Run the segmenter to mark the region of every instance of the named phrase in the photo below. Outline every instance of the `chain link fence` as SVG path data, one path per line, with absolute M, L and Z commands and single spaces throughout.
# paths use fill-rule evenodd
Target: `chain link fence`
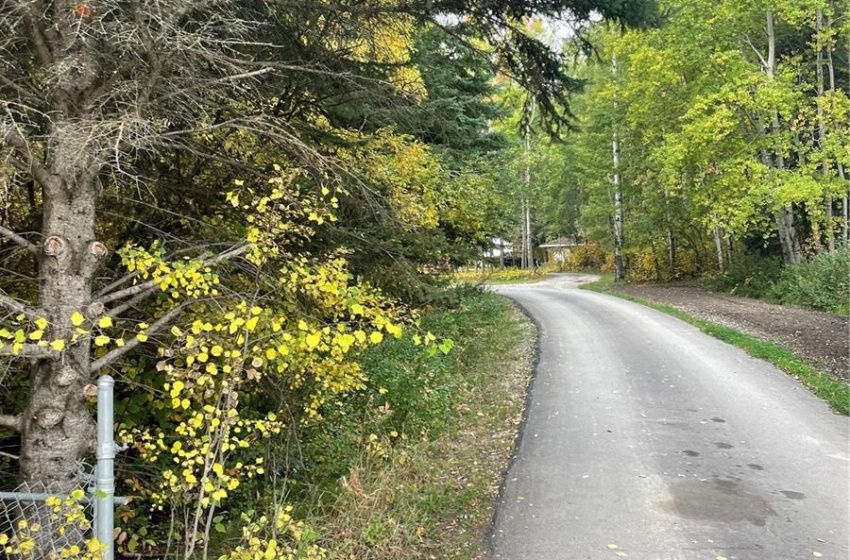
M 99 558 L 113 560 L 114 503 L 126 503 L 124 499 L 114 497 L 114 456 L 118 449 L 113 440 L 113 393 L 114 381 L 109 375 L 98 379 L 97 447 L 96 451 L 97 461 L 94 466 L 82 461 L 78 465 L 78 485 L 71 490 L 46 487 L 41 484 L 22 484 L 10 492 L 0 492 L 0 557 L 36 559 L 69 558 Z
M 93 478 L 93 469 L 82 462 L 80 472 L 80 485 L 68 492 L 38 484 L 23 483 L 11 492 L 0 492 L 0 535 L 10 556 L 69 558 L 87 550 L 86 541 L 92 537 L 93 502 L 90 498 Z

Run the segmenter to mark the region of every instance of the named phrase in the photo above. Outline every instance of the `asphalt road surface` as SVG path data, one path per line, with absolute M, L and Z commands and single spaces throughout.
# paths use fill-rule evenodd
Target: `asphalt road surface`
M 770 560 L 818 558 L 848 560 L 850 454 L 847 418 L 836 415 L 786 374 L 669 316 L 620 299 L 575 289 L 563 277 L 559 282 L 497 288 L 523 306 L 540 326 L 540 360 L 529 394 L 525 422 L 515 458 L 504 482 L 489 542 L 490 558 L 504 560 L 642 559 L 647 560 Z

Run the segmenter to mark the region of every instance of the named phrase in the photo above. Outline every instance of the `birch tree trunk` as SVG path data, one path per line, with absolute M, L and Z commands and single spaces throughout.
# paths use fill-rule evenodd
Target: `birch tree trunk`
M 837 172 L 842 184 L 845 189 L 845 193 L 842 199 L 842 238 L 846 244 L 850 239 L 850 193 L 847 192 L 848 188 L 848 179 L 845 173 L 845 168 L 842 162 L 838 161 L 836 165 Z M 826 48 L 827 68 L 829 80 L 829 90 L 834 103 L 836 90 L 834 62 L 832 52 L 832 48 Z M 848 54 L 850 58 L 850 35 L 847 38 Z M 833 22 L 830 16 L 827 26 L 831 29 Z
M 723 247 L 719 228 L 716 225 L 713 229 L 713 238 L 715 246 L 717 262 L 718 266 L 718 270 L 722 272 L 724 270 L 724 266 Z
M 526 212 L 524 222 L 524 226 L 526 230 L 526 237 L 527 241 L 526 250 L 527 252 L 526 257 L 526 261 L 528 264 L 528 268 L 533 269 L 535 266 L 533 254 L 533 244 L 531 228 L 531 220 L 530 205 L 527 199 L 526 204 Z
M 823 10 L 819 5 L 816 11 L 816 33 L 817 37 L 816 60 L 817 102 L 818 136 L 818 143 L 821 148 L 827 133 L 824 115 L 823 103 L 825 90 L 824 65 L 824 41 L 822 35 L 824 31 Z M 828 252 L 835 252 L 835 244 L 832 194 L 827 194 L 825 202 L 826 236 Z M 822 171 L 825 177 L 830 175 L 829 165 L 824 155 L 821 162 Z
M 798 262 L 801 250 L 796 231 L 793 204 L 784 204 L 776 211 L 776 222 L 785 263 L 794 264 Z M 767 73 L 770 79 L 774 80 L 777 66 L 773 12 L 768 10 L 766 16 L 768 40 L 768 48 Z M 777 146 L 773 158 L 773 168 L 781 172 L 785 170 L 785 160 L 781 146 Z M 778 110 L 774 107 L 772 111 L 771 131 L 777 139 L 781 131 L 781 126 Z
M 616 122 L 615 121 L 614 126 L 612 145 L 613 159 L 613 180 L 615 189 L 614 198 L 614 221 L 613 219 L 614 240 L 615 281 L 625 281 L 625 265 L 623 257 L 623 239 L 624 235 L 623 230 L 622 193 L 620 169 L 620 145 Z M 612 60 L 612 72 L 616 78 L 618 68 L 617 67 L 616 56 Z M 616 116 L 617 105 L 615 100 L 614 108 Z

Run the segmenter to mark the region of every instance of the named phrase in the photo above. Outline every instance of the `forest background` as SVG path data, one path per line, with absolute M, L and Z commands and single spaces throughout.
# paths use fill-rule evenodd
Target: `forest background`
M 80 483 L 80 463 L 92 450 L 91 382 L 103 372 L 117 377 L 120 438 L 131 448 L 120 457 L 120 492 L 137 498 L 119 513 L 119 553 L 191 558 L 356 557 L 426 554 L 433 534 L 470 529 L 399 521 L 397 513 L 366 514 L 359 529 L 341 529 L 326 519 L 350 516 L 335 497 L 371 500 L 363 485 L 412 460 L 411 447 L 439 440 L 468 402 L 465 361 L 500 355 L 474 342 L 508 321 L 504 305 L 474 290 L 448 290 L 435 272 L 481 259 L 496 238 L 514 241 L 530 267 L 540 242 L 563 236 L 581 244 L 563 267 L 612 269 L 620 279 L 668 280 L 709 274 L 719 284 L 760 295 L 804 294 L 812 305 L 839 311 L 847 293 L 848 54 L 850 37 L 846 7 L 834 2 L 548 2 L 528 0 L 393 2 L 28 2 L 0 1 L 2 186 L 0 306 L 5 312 L 0 331 L 4 479 L 66 493 Z M 32 527 L 2 541 L 8 552 L 42 557 L 42 540 Z M 97 544 L 66 552 L 67 557 L 97 556 Z M 465 507 L 486 511 L 479 494 Z

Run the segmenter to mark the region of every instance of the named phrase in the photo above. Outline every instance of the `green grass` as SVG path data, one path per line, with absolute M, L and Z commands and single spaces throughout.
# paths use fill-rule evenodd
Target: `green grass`
M 850 415 L 850 386 L 826 374 L 817 370 L 785 347 L 762 341 L 734 329 L 709 322 L 689 315 L 671 306 L 657 303 L 610 289 L 614 278 L 608 274 L 598 281 L 581 286 L 581 288 L 611 295 L 643 305 L 673 316 L 695 326 L 705 333 L 742 349 L 755 358 L 766 360 L 797 379 L 816 395 L 826 401 L 835 412 L 844 415 Z

